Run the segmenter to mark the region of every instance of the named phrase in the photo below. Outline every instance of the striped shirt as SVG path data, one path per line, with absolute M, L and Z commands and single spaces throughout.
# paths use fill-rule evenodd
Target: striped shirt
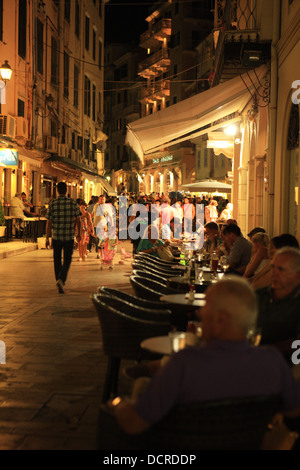
M 75 200 L 68 198 L 65 196 L 59 196 L 55 201 L 50 202 L 46 218 L 51 221 L 53 225 L 52 230 L 52 238 L 57 240 L 64 241 L 69 241 L 74 239 L 75 233 L 75 218 L 81 216 L 81 211 Z

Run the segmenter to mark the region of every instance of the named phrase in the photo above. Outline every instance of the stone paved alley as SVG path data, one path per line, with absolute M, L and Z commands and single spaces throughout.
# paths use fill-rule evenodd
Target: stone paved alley
M 106 366 L 106 359 L 102 352 L 100 326 L 90 295 L 96 291 L 99 285 L 115 286 L 128 292 L 132 292 L 129 280 L 131 269 L 131 260 L 126 260 L 125 264 L 119 265 L 120 255 L 116 255 L 116 266 L 112 272 L 106 268 L 101 272 L 95 253 L 90 254 L 86 262 L 78 262 L 78 251 L 74 252 L 73 260 L 67 282 L 65 295 L 58 295 L 54 279 L 52 250 L 36 250 L 36 245 L 19 242 L 0 243 L 1 302 L 0 307 L 0 340 L 6 343 L 6 364 L 0 364 L 0 450 L 21 450 L 25 449 L 44 450 L 91 450 L 95 449 L 97 410 L 100 401 Z M 123 377 L 120 382 L 120 392 L 126 393 L 130 384 Z M 131 253 L 131 245 L 127 242 L 126 249 Z

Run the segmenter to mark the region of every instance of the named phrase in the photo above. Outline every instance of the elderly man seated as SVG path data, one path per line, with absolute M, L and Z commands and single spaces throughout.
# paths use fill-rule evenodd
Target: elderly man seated
M 276 395 L 282 398 L 283 410 L 297 413 L 300 402 L 300 389 L 284 359 L 276 349 L 271 347 L 259 348 L 250 346 L 246 338 L 248 328 L 256 322 L 257 308 L 255 293 L 245 279 L 234 276 L 217 282 L 207 290 L 206 305 L 201 310 L 203 333 L 203 341 L 201 346 L 182 350 L 177 353 L 153 376 L 145 390 L 135 403 L 119 399 L 109 403 L 113 409 L 117 420 L 122 429 L 129 434 L 138 434 L 161 420 L 176 405 L 242 397 L 269 395 Z
M 230 224 L 223 227 L 222 233 L 225 245 L 229 247 L 229 266 L 231 271 L 237 274 L 243 275 L 245 271 L 246 267 L 250 261 L 252 253 L 252 245 L 250 241 L 244 238 L 239 227 L 234 224 Z
M 271 262 L 271 286 L 256 290 L 258 300 L 259 312 L 257 325 L 262 329 L 262 335 L 261 344 L 272 344 L 279 348 L 289 362 L 293 351 L 291 347 L 294 340 L 300 337 L 300 249 L 291 247 L 286 247 L 279 250 L 275 253 Z

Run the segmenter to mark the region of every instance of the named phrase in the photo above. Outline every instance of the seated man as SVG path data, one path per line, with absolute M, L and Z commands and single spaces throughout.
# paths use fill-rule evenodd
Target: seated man
M 222 244 L 222 240 L 219 235 L 219 228 L 217 223 L 215 222 L 207 222 L 204 227 L 206 236 L 206 239 L 203 246 L 206 252 L 210 253 L 211 255 L 214 250 L 216 251 Z
M 246 240 L 243 236 L 239 227 L 235 224 L 226 225 L 223 229 L 222 234 L 223 235 L 225 244 L 230 247 L 229 258 L 229 264 L 230 270 L 238 274 L 243 275 L 246 268 L 251 258 L 252 250 L 252 245 L 250 241 Z
M 291 345 L 294 340 L 300 337 L 300 250 L 292 247 L 286 247 L 276 251 L 271 262 L 271 286 L 262 288 L 257 290 L 258 304 L 259 312 L 257 324 L 262 330 L 261 344 L 272 344 L 279 348 L 290 362 L 292 352 Z
M 275 348 L 269 347 L 261 348 L 250 346 L 246 338 L 248 327 L 256 323 L 257 307 L 255 294 L 245 279 L 233 276 L 217 282 L 207 290 L 206 305 L 201 310 L 203 343 L 198 347 L 184 349 L 172 356 L 167 362 L 152 378 L 144 392 L 135 403 L 119 399 L 109 403 L 113 409 L 117 420 L 122 429 L 129 434 L 138 434 L 159 421 L 176 405 L 225 399 L 267 395 L 276 395 L 282 398 L 283 410 L 297 413 L 300 402 L 300 388 L 280 353 Z
M 31 217 L 36 217 L 38 214 L 30 210 L 34 207 L 32 203 L 31 202 L 27 200 L 25 191 L 24 193 L 23 191 L 21 194 L 21 199 L 24 206 L 24 210 L 23 211 L 25 216 L 30 218 Z
M 15 198 L 14 196 L 11 200 L 10 207 L 10 214 L 11 216 L 19 219 L 24 220 L 25 217 L 24 212 L 25 208 L 23 203 L 22 201 L 21 194 L 15 194 Z

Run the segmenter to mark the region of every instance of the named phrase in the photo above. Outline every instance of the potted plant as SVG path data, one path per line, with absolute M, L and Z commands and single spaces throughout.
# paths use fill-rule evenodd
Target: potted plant
M 4 237 L 5 236 L 5 232 L 6 228 L 5 223 L 6 223 L 4 211 L 2 202 L 0 200 L 0 237 Z

